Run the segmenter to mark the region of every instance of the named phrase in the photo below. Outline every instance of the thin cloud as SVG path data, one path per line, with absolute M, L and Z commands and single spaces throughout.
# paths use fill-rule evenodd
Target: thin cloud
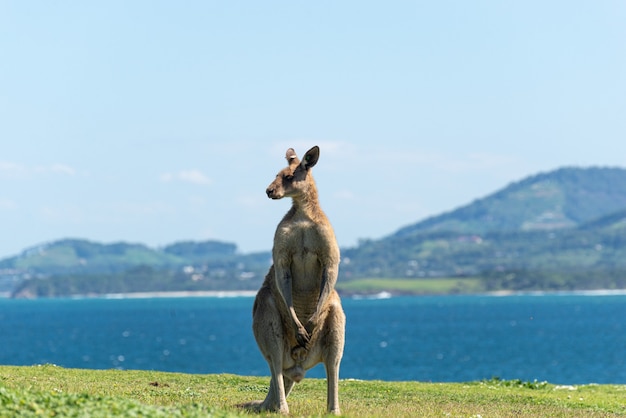
M 15 209 L 17 208 L 17 204 L 13 200 L 4 198 L 0 198 L 0 209 L 11 210 Z
M 64 174 L 72 176 L 76 173 L 75 169 L 67 165 L 63 164 L 53 164 L 48 170 L 51 172 L 55 173 Z
M 353 191 L 345 189 L 341 189 L 343 190 L 338 190 L 334 192 L 333 197 L 337 199 L 344 200 L 353 200 L 355 199 L 355 195 Z
M 0 161 L 0 174 L 3 178 L 7 178 L 22 177 L 26 173 L 26 169 L 23 165 L 12 162 Z
M 123 201 L 110 204 L 110 210 L 118 220 L 121 215 L 123 220 L 129 217 L 136 217 L 155 216 L 170 215 L 175 213 L 175 209 L 169 204 L 157 201 L 147 202 L 137 202 Z
M 472 152 L 464 154 L 435 152 L 416 149 L 358 149 L 355 153 L 353 160 L 373 164 L 379 167 L 399 167 L 403 166 L 414 167 L 431 167 L 441 171 L 454 173 L 482 171 L 510 167 L 520 162 L 515 156 L 496 154 L 484 152 Z
M 30 166 L 18 163 L 6 161 L 0 161 L 0 177 L 9 178 L 28 178 L 34 175 L 47 174 L 58 174 L 72 176 L 76 175 L 76 170 L 72 167 L 66 164 L 56 163 L 49 165 Z
M 182 170 L 176 173 L 165 173 L 161 175 L 160 179 L 164 182 L 170 182 L 177 181 L 189 183 L 199 185 L 206 186 L 210 185 L 214 182 L 199 170 L 193 169 L 191 170 Z

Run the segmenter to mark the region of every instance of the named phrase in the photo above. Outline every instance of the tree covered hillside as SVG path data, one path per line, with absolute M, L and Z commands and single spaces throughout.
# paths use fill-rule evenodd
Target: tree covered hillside
M 479 277 L 484 280 L 487 289 L 541 289 L 626 288 L 626 170 L 617 168 L 566 168 L 530 177 L 458 209 L 406 227 L 381 240 L 363 242 L 359 247 L 343 252 L 350 262 L 342 268 L 348 277 Z
M 115 243 L 104 244 L 78 239 L 64 239 L 27 249 L 17 256 L 0 261 L 0 292 L 9 292 L 17 296 L 28 297 L 140 292 L 173 291 L 232 290 L 252 289 L 259 286 L 270 264 L 270 253 L 238 254 L 236 244 L 215 241 L 196 242 L 190 241 L 175 243 L 157 250 L 141 244 Z
M 439 215 L 400 229 L 394 236 L 409 236 L 414 233 L 429 231 L 449 231 L 472 233 L 548 230 L 578 227 L 583 224 L 626 208 L 626 170 L 619 168 L 564 168 L 552 172 L 535 175 L 515 183 L 493 194 L 450 212 Z

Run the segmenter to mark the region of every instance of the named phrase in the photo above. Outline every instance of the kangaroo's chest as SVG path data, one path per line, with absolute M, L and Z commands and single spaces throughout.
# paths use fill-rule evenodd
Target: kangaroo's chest
M 291 222 L 284 226 L 281 233 L 282 237 L 282 248 L 288 255 L 294 293 L 300 295 L 314 295 L 318 293 L 321 279 L 322 267 L 320 260 L 324 249 L 323 238 L 315 224 L 311 221 L 305 220 Z
M 295 258 L 299 258 L 304 260 L 316 257 L 323 245 L 323 239 L 315 223 L 309 220 L 297 220 L 289 223 L 282 228 L 281 234 L 289 253 Z

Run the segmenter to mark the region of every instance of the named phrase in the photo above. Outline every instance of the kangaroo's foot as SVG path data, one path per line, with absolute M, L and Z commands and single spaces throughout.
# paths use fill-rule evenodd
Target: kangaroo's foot
M 263 403 L 263 401 L 259 400 L 255 401 L 252 401 L 244 403 L 238 404 L 236 406 L 243 409 L 247 410 L 251 412 L 255 412 L 257 413 L 261 412 L 261 407 Z
M 235 405 L 237 407 L 245 410 L 252 413 L 273 412 L 279 413 L 285 415 L 289 415 L 289 408 L 285 405 L 282 409 L 277 405 L 267 405 L 266 401 L 256 400 L 257 401 L 252 401 Z

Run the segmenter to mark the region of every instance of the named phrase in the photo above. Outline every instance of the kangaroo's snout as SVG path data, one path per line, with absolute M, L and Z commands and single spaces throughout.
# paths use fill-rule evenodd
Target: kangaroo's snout
M 276 200 L 276 199 L 280 199 L 281 196 L 278 196 L 278 193 L 277 193 L 275 188 L 270 186 L 266 189 L 266 193 L 268 197 L 268 198 Z
M 281 199 L 286 195 L 285 191 L 285 187 L 284 180 L 283 176 L 279 175 L 274 181 L 267 186 L 266 193 L 269 198 L 275 200 Z

